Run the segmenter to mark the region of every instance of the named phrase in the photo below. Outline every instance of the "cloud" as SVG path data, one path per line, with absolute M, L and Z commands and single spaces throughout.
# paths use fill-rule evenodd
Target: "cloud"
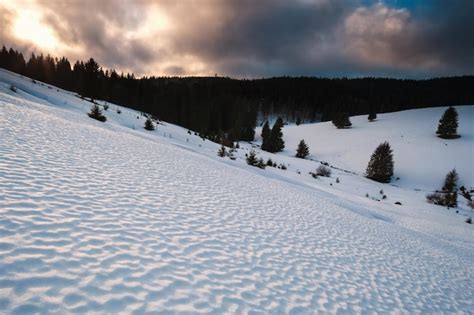
M 348 60 L 352 59 L 357 62 L 368 71 L 379 68 L 392 73 L 398 72 L 413 73 L 425 73 L 429 75 L 450 74 L 472 74 L 474 70 L 474 63 L 472 59 L 474 43 L 466 38 L 474 38 L 474 25 L 468 12 L 474 12 L 474 2 L 454 1 L 455 5 L 444 6 L 448 2 L 433 2 L 433 6 L 422 16 L 417 19 L 406 9 L 397 9 L 378 3 L 370 7 L 360 7 L 347 17 L 344 23 L 344 42 Z
M 122 71 L 132 71 L 140 75 L 210 75 L 217 74 L 241 77 L 255 77 L 285 75 L 349 76 L 360 75 L 403 76 L 423 76 L 473 73 L 474 33 L 470 15 L 474 10 L 474 0 L 432 1 L 428 5 L 415 7 L 394 7 L 393 1 L 389 2 L 366 0 L 299 0 L 291 1 L 269 0 L 217 0 L 181 1 L 121 0 L 45 1 L 25 2 L 22 8 L 6 8 L 0 0 L 0 15 L 3 26 L 0 35 L 18 46 L 28 44 L 20 38 L 13 39 L 9 30 L 18 11 L 27 7 L 40 13 L 43 25 L 52 30 L 62 46 L 48 53 L 67 55 L 70 59 L 95 57 L 102 65 Z

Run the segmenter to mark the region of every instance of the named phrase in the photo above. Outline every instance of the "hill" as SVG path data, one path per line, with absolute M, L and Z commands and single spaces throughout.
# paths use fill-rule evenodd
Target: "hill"
M 108 105 L 105 124 L 86 116 L 92 103 L 72 93 L 4 71 L 0 72 L 0 254 L 0 311 L 7 313 L 83 313 L 87 312 L 126 313 L 164 312 L 175 313 L 313 313 L 406 312 L 410 313 L 467 312 L 471 309 L 474 265 L 474 231 L 463 219 L 470 213 L 463 201 L 458 213 L 425 203 L 424 193 L 407 188 L 375 183 L 349 171 L 335 168 L 331 178 L 315 178 L 300 170 L 315 168 L 320 162 L 294 159 L 289 153 L 271 154 L 259 151 L 256 143 L 242 143 L 235 160 L 216 156 L 219 145 L 203 139 L 183 128 L 164 122 L 157 123 L 155 132 L 143 130 L 145 118 L 141 113 L 97 100 L 100 106 Z M 268 167 L 265 171 L 245 164 L 245 155 L 253 147 L 261 157 L 270 157 L 287 166 L 286 170 Z M 329 128 L 310 125 L 284 128 L 289 143 L 301 135 L 299 128 Z M 342 163 L 358 172 L 358 164 L 335 154 L 334 164 Z M 388 115 L 372 125 L 380 126 L 392 116 Z M 381 187 L 388 197 L 382 200 L 379 194 Z M 464 142 L 471 139 L 462 130 Z M 381 199 L 364 197 L 366 192 Z M 324 153 L 315 147 L 315 156 Z

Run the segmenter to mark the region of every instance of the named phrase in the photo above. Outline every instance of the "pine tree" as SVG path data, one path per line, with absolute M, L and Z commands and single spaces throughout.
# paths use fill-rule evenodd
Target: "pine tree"
M 218 153 L 217 153 L 219 157 L 225 157 L 226 155 L 226 149 L 224 145 L 221 145 L 220 149 L 218 151 Z
M 458 178 L 459 178 L 457 173 L 455 169 L 451 170 L 446 176 L 444 184 L 442 188 L 442 191 L 447 193 L 451 193 L 455 191 L 456 191 Z
M 91 108 L 90 113 L 89 111 L 88 116 L 99 121 L 104 122 L 106 121 L 106 117 L 103 115 L 101 110 L 97 104 L 94 104 Z
M 454 107 L 450 106 L 444 113 L 439 122 L 438 129 L 436 133 L 440 138 L 447 139 L 452 139 L 461 137 L 457 134 L 458 120 L 458 113 Z
M 262 129 L 261 138 L 262 136 L 262 144 L 261 146 L 262 150 L 267 150 L 268 148 L 269 143 L 269 139 L 271 131 L 269 127 L 269 125 L 268 121 L 266 121 Z
M 296 156 L 296 157 L 305 159 L 309 154 L 309 149 L 304 140 L 301 140 L 299 144 L 298 145 Z
M 267 140 L 263 146 L 262 147 L 263 150 L 270 152 L 279 152 L 283 150 L 285 146 L 284 144 L 283 137 L 282 129 L 284 125 L 283 122 L 283 118 L 279 117 L 272 128 Z
M 151 131 L 155 130 L 155 127 L 153 122 L 150 117 L 147 117 L 147 118 L 144 124 L 144 129 Z
M 350 121 L 348 113 L 342 112 L 336 114 L 332 122 L 338 129 L 348 128 L 348 127 L 352 126 L 352 123 Z
M 373 111 L 371 111 L 368 116 L 368 120 L 371 122 L 375 120 L 377 118 L 377 114 Z
M 373 180 L 384 183 L 390 182 L 393 172 L 394 165 L 393 158 L 392 150 L 388 142 L 384 142 L 378 146 L 372 155 L 367 167 L 366 172 L 366 177 Z
M 258 160 L 256 156 L 256 154 L 254 150 L 251 150 L 248 155 L 246 159 L 247 164 L 252 166 L 256 166 L 258 164 Z

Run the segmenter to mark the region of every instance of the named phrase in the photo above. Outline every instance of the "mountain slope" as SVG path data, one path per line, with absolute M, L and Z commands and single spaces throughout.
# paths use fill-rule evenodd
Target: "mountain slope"
M 44 93 L 59 93 L 57 100 L 68 100 L 67 104 L 35 99 L 28 89 L 11 92 L 6 82 L 0 89 L 0 295 L 0 311 L 17 313 L 48 312 L 131 312 L 234 313 L 239 312 L 288 313 L 397 311 L 426 313 L 469 311 L 473 306 L 474 236 L 472 228 L 444 209 L 434 210 L 432 215 L 426 216 L 425 208 L 395 211 L 392 204 L 362 199 L 332 190 L 325 182 L 300 180 L 301 175 L 274 169 L 260 170 L 240 163 L 246 148 L 240 149 L 238 161 L 223 160 L 215 156 L 216 145 L 192 136 L 177 126 L 160 125 L 155 133 L 132 129 L 126 125 L 137 117 L 108 111 L 109 122 L 103 124 L 87 117 L 88 102 L 62 92 L 45 90 Z M 365 182 L 358 177 L 348 175 L 343 180 Z M 160 132 L 173 133 L 172 138 L 162 136 Z M 117 122 L 123 116 L 123 125 Z
M 304 138 L 311 150 L 312 157 L 316 159 L 329 162 L 342 168 L 362 174 L 365 170 L 371 154 L 382 141 L 389 141 L 394 153 L 395 167 L 394 177 L 400 177 L 396 184 L 403 187 L 430 190 L 439 189 L 445 176 L 451 169 L 456 168 L 460 176 L 460 184 L 469 187 L 474 187 L 474 106 L 456 106 L 459 116 L 459 125 L 458 132 L 463 136 L 459 139 L 447 140 L 438 138 L 435 133 L 439 120 L 446 108 L 429 108 L 385 114 L 379 114 L 377 120 L 370 123 L 365 116 L 350 117 L 353 125 L 350 129 L 336 129 L 331 122 L 295 126 L 293 125 L 284 127 L 284 139 L 286 143 L 287 154 L 293 155 L 299 141 Z

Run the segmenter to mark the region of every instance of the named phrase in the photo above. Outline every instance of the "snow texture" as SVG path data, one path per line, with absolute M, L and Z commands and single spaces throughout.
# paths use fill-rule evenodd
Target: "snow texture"
M 471 225 L 466 224 L 452 211 L 426 204 L 415 191 L 383 185 L 391 201 L 376 201 L 364 197 L 352 188 L 336 189 L 323 180 L 315 180 L 308 175 L 274 169 L 261 170 L 244 165 L 243 154 L 250 146 L 244 145 L 235 162 L 215 156 L 219 146 L 189 135 L 185 129 L 168 124 L 159 125 L 155 133 L 142 130 L 144 117 L 124 107 L 118 116 L 113 106 L 105 113 L 109 121 L 102 123 L 88 118 L 86 114 L 91 104 L 67 92 L 0 71 L 0 313 L 157 313 L 271 313 L 275 314 L 348 313 L 470 313 L 474 307 L 474 233 Z M 372 192 L 381 187 L 360 176 L 335 170 L 343 185 L 347 181 Z M 411 207 L 394 206 L 392 195 L 406 198 Z M 270 155 L 285 161 L 296 159 L 284 155 Z M 319 164 L 312 161 L 303 161 L 297 167 Z M 18 89 L 16 93 L 8 88 L 13 82 Z

